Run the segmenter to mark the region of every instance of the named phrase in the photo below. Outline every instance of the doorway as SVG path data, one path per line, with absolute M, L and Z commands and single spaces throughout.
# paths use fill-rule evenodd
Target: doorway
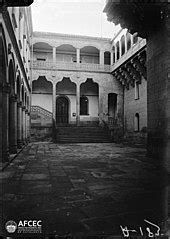
M 56 101 L 56 123 L 59 124 L 68 124 L 69 120 L 69 102 L 67 98 L 63 96 L 59 97 L 58 97 Z

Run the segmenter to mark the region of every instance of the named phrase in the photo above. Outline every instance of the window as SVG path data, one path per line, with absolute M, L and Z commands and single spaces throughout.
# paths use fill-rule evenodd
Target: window
M 139 98 L 139 82 L 135 82 L 135 100 L 138 100 Z
M 88 115 L 88 98 L 85 96 L 81 96 L 80 99 L 80 115 Z
M 139 119 L 140 121 L 139 114 L 140 113 L 136 113 L 135 115 L 134 124 L 134 131 L 136 131 L 136 132 L 140 130 L 140 124 Z

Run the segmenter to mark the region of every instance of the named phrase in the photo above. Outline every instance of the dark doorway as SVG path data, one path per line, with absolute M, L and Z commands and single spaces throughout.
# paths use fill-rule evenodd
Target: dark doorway
M 59 124 L 68 124 L 69 108 L 69 103 L 67 98 L 65 97 L 58 97 L 56 101 L 56 123 Z
M 114 120 L 116 116 L 117 106 L 117 94 L 113 93 L 109 93 L 108 96 L 108 112 L 110 118 L 111 116 Z

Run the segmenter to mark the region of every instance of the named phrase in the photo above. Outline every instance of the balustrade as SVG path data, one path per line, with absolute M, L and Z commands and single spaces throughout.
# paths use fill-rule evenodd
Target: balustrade
M 33 69 L 53 69 L 70 70 L 78 70 L 87 71 L 104 72 L 111 72 L 111 68 L 110 65 L 91 64 L 89 63 L 81 63 L 67 62 L 55 62 L 55 63 L 48 61 L 33 61 L 32 64 Z

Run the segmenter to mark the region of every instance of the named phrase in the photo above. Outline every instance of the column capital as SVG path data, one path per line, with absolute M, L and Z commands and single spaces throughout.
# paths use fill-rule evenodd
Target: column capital
M 18 107 L 21 108 L 22 108 L 22 101 L 18 101 L 17 104 Z
M 17 102 L 17 94 L 13 94 L 15 95 L 10 95 L 10 99 L 9 97 L 10 101 L 15 102 Z
M 8 94 L 10 94 L 11 90 L 10 85 L 10 83 L 6 82 L 2 83 L 0 83 L 0 89 L 2 89 L 2 92 Z

